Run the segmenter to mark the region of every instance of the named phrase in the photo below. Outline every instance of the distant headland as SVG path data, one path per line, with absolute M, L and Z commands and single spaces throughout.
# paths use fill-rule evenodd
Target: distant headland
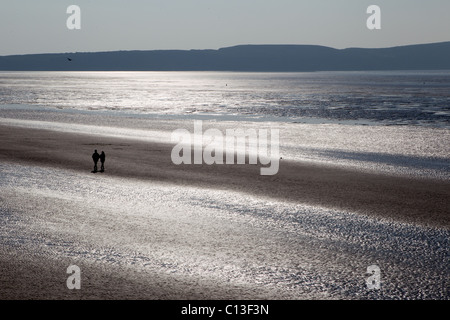
M 337 49 L 323 46 L 311 45 L 241 45 L 213 50 L 160 50 L 138 51 L 84 52 L 68 53 L 35 54 L 0 56 L 0 70 L 7 71 L 231 71 L 254 72 L 297 72 L 320 71 L 352 71 L 375 70 L 429 70 L 450 69 L 450 41 L 439 43 L 411 45 L 386 48 L 357 48 Z

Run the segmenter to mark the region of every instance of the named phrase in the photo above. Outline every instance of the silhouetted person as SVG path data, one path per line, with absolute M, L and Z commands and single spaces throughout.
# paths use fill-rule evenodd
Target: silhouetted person
M 100 157 L 100 156 L 97 152 L 97 150 L 95 150 L 94 155 L 93 153 L 92 158 L 94 162 L 94 172 L 97 172 L 97 164 Z
M 104 168 L 105 158 L 106 156 L 103 150 L 100 155 L 101 167 L 101 172 L 104 172 Z

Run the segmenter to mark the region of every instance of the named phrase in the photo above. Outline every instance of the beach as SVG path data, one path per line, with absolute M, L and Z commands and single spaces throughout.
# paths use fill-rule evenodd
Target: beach
M 297 140 L 296 134 L 315 137 L 318 133 L 341 131 L 342 142 L 358 148 L 355 132 L 374 130 L 370 136 L 387 132 L 392 140 L 389 147 L 402 145 L 402 137 L 411 134 L 410 128 L 370 128 L 363 126 L 229 122 L 204 121 L 204 127 L 280 127 L 282 134 L 295 137 L 281 148 L 278 174 L 265 176 L 260 174 L 261 164 L 188 164 L 175 165 L 171 158 L 170 132 L 178 128 L 192 129 L 193 120 L 142 120 L 104 117 L 104 126 L 94 126 L 92 117 L 80 115 L 42 114 L 54 127 L 24 112 L 19 121 L 16 117 L 2 118 L 0 125 L 0 162 L 2 170 L 1 199 L 3 245 L 0 254 L 1 299 L 343 299 L 448 299 L 448 250 L 450 184 L 445 166 L 427 166 L 442 173 L 437 175 L 417 173 L 425 151 L 419 150 L 410 157 L 412 165 L 393 174 L 390 167 L 381 170 L 370 166 L 345 165 L 331 159 L 322 162 L 299 158 L 289 152 L 292 140 L 316 156 L 312 139 Z M 368 290 L 366 286 L 366 268 L 374 263 L 382 269 L 382 290 Z M 67 267 L 74 264 L 82 269 L 82 290 L 70 290 L 65 286 Z M 445 138 L 424 143 L 440 164 L 446 153 Z M 91 156 L 95 149 L 106 152 L 105 173 L 92 173 L 93 164 Z M 436 136 L 436 131 L 418 128 L 414 140 Z M 439 133 L 448 134 L 443 128 Z

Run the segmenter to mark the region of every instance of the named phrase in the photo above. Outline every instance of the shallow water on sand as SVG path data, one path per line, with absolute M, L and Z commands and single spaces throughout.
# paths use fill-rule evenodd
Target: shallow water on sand
M 236 287 L 240 287 L 239 298 L 283 298 L 290 299 L 319 298 L 448 299 L 449 231 L 414 226 L 373 219 L 330 209 L 276 201 L 235 192 L 197 188 L 109 177 L 105 175 L 53 170 L 41 167 L 0 164 L 0 237 L 2 245 L 0 253 L 13 252 L 35 259 L 64 259 L 79 263 L 89 263 L 107 268 L 114 267 L 145 273 L 171 275 L 173 282 L 182 281 L 194 291 L 200 290 L 204 281 L 229 289 L 228 296 L 233 296 Z M 369 290 L 366 285 L 367 267 L 374 264 L 381 268 L 381 290 Z
M 300 121 L 316 118 L 337 122 L 342 121 L 373 122 L 384 124 L 439 126 L 448 128 L 450 124 L 450 71 L 403 71 L 385 72 L 324 72 L 302 73 L 247 73 L 225 72 L 0 72 L 0 105 L 10 104 L 48 106 L 65 110 L 70 109 L 89 111 L 101 110 L 119 112 L 129 112 L 137 114 L 163 114 L 174 115 L 201 114 L 246 117 L 244 116 L 295 119 Z

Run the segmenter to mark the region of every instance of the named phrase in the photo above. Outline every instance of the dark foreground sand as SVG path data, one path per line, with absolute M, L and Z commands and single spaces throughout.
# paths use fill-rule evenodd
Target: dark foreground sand
M 450 196 L 450 182 L 389 176 L 309 163 L 297 163 L 281 160 L 279 173 L 274 176 L 260 176 L 259 165 L 173 165 L 170 156 L 173 146 L 125 139 L 102 137 L 5 126 L 0 126 L 0 162 L 31 164 L 50 167 L 60 170 L 68 169 L 89 172 L 93 167 L 91 156 L 94 149 L 107 152 L 106 175 L 172 183 L 180 186 L 191 185 L 220 189 L 230 189 L 246 193 L 288 201 L 341 209 L 390 220 L 440 228 L 450 228 L 448 200 Z M 136 292 L 133 296 L 122 295 L 117 291 L 107 289 L 123 286 L 123 280 L 118 276 L 105 275 L 101 269 L 92 273 L 91 283 L 99 285 L 81 296 L 75 292 L 71 293 L 61 285 L 68 277 L 63 271 L 67 263 L 56 260 L 52 263 L 27 260 L 14 254 L 0 257 L 0 279 L 4 287 L 2 299 L 28 299 L 45 298 L 49 299 L 92 298 L 133 299 L 140 298 L 149 299 L 212 298 L 239 298 L 239 289 L 235 291 L 236 296 L 222 296 L 219 288 L 214 288 L 217 296 L 204 292 L 205 296 L 189 292 L 180 292 L 178 288 L 163 287 L 164 279 L 156 280 L 153 287 L 138 282 L 126 284 L 135 288 L 126 292 Z M 39 281 L 33 278 L 40 269 Z M 45 288 L 35 287 L 40 283 L 46 283 Z

